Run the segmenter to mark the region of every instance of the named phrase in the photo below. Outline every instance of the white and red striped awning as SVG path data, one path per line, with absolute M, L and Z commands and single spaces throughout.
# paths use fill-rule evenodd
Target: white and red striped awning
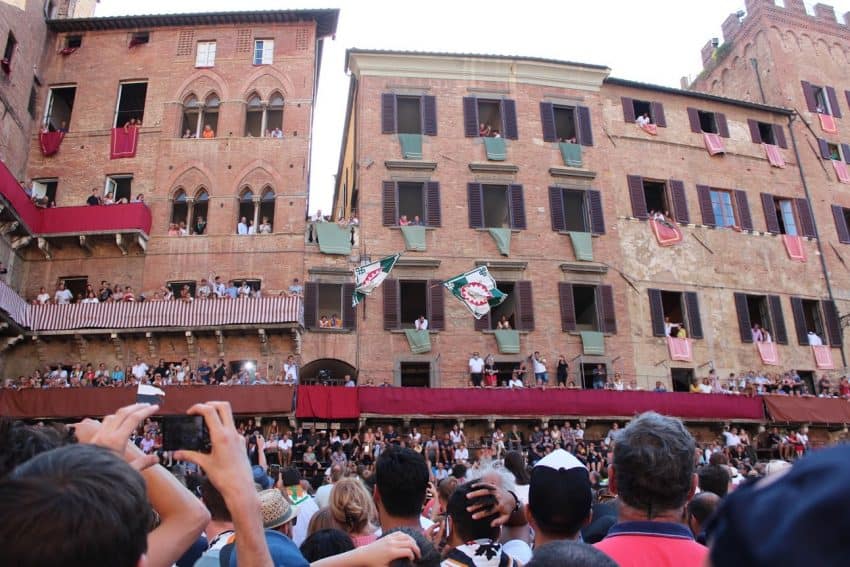
M 176 300 L 121 303 L 75 304 L 63 305 L 28 305 L 10 288 L 0 281 L 0 308 L 8 313 L 11 318 L 21 326 L 37 332 L 93 329 L 132 329 L 214 327 L 238 325 L 271 325 L 293 323 L 303 325 L 303 308 L 301 299 L 296 297 L 281 297 L 210 300 L 199 300 L 189 303 Z

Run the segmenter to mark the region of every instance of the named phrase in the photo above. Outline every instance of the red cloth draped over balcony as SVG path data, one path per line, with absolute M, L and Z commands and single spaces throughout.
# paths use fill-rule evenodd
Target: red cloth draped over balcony
M 106 388 L 26 390 L 0 390 L 0 415 L 16 418 L 97 417 L 112 413 L 121 407 L 136 402 L 136 387 Z M 166 394 L 158 415 L 182 414 L 195 403 L 223 400 L 231 403 L 234 413 L 251 415 L 272 414 L 289 414 L 292 410 L 293 387 L 285 385 L 257 385 L 253 386 L 198 386 L 164 387 Z
M 42 154 L 46 157 L 51 156 L 57 153 L 64 138 L 64 132 L 58 131 L 54 131 L 52 132 L 41 132 L 39 135 L 39 141 Z
M 772 421 L 794 423 L 845 424 L 850 423 L 850 404 L 847 400 L 836 398 L 799 397 L 781 396 L 764 396 L 763 398 L 769 415 Z
M 358 398 L 358 388 L 325 386 L 299 386 L 297 393 L 296 416 L 300 419 L 355 419 L 359 417 L 360 413 Z
M 633 391 L 564 390 L 560 389 L 442 389 L 358 387 L 361 414 L 392 415 L 439 415 L 444 416 L 483 415 L 530 416 L 560 415 L 598 417 L 627 417 L 650 410 L 687 419 L 736 419 L 759 420 L 765 419 L 761 398 L 712 394 L 665 393 Z
M 110 159 L 127 158 L 135 157 L 138 142 L 139 130 L 137 127 L 117 127 L 112 129 L 110 152 Z

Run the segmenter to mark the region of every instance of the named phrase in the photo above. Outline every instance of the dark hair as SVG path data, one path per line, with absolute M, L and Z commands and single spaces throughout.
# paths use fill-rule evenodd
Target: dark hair
M 226 505 L 223 497 L 219 491 L 212 483 L 207 476 L 203 476 L 200 481 L 200 489 L 202 501 L 209 511 L 212 519 L 217 521 L 228 522 L 232 521 L 231 515 Z
M 618 496 L 627 505 L 645 512 L 650 519 L 665 511 L 676 510 L 684 505 L 691 490 L 694 467 L 695 441 L 679 419 L 663 416 L 654 412 L 645 412 L 634 419 L 618 436 L 613 455 L 613 466 Z
M 517 451 L 507 451 L 504 461 L 504 467 L 514 475 L 516 484 L 519 485 L 526 485 L 530 484 L 530 476 L 527 468 L 525 464 L 525 460 L 522 454 Z
M 54 426 L 31 426 L 19 421 L 2 418 L 0 422 L 0 479 L 4 478 L 16 467 L 39 454 L 64 445 L 77 442 L 72 431 L 60 423 Z
M 617 567 L 617 563 L 604 553 L 590 545 L 578 542 L 561 540 L 548 543 L 534 549 L 533 557 L 526 565 L 526 567 Z
M 423 457 L 411 449 L 391 446 L 377 458 L 375 470 L 376 486 L 384 509 L 392 516 L 403 518 L 418 517 L 424 504 L 426 490 L 430 475 L 427 465 Z
M 110 450 L 90 445 L 61 447 L 38 455 L 15 469 L 6 480 L 0 482 L 0 516 L 8 520 L 0 523 L 0 544 L 4 564 L 24 567 L 60 564 L 67 567 L 87 567 L 91 565 L 108 565 L 116 567 L 134 567 L 147 549 L 147 534 L 152 525 L 153 514 L 147 499 L 144 481 L 140 474 Z
M 716 464 L 710 464 L 702 467 L 697 471 L 698 477 L 698 485 L 701 491 L 707 492 L 711 492 L 722 498 L 725 497 L 728 491 L 728 485 L 730 481 L 730 475 L 728 470 L 724 465 Z
M 301 475 L 297 468 L 293 467 L 288 467 L 283 470 L 282 477 L 282 481 L 285 486 L 294 486 L 299 484 L 301 480 Z
M 396 532 L 401 532 L 411 537 L 416 543 L 420 552 L 420 558 L 411 560 L 409 559 L 395 559 L 389 563 L 389 567 L 439 567 L 441 563 L 441 556 L 439 552 L 430 540 L 424 535 L 422 531 L 405 527 L 399 527 L 388 531 L 380 537 L 384 537 Z
M 467 472 L 467 466 L 461 463 L 456 463 L 453 467 L 451 471 L 451 475 L 458 479 L 463 479 Z
M 476 490 L 473 486 L 479 484 L 481 480 L 475 480 L 463 484 L 457 487 L 450 498 L 447 507 L 447 512 L 452 521 L 452 528 L 463 542 L 478 539 L 494 539 L 498 537 L 499 527 L 494 528 L 490 525 L 497 515 L 493 514 L 486 517 L 475 520 L 467 508 L 475 505 L 482 504 L 488 509 L 496 504 L 496 498 L 491 494 L 472 499 L 467 498 L 467 494 Z
M 301 553 L 306 560 L 311 563 L 324 558 L 340 554 L 354 549 L 355 547 L 351 537 L 345 532 L 339 529 L 333 528 L 329 528 L 316 531 L 305 539 L 299 548 Z

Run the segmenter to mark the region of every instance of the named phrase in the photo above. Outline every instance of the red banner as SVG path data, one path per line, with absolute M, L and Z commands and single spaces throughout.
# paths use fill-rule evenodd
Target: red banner
M 299 386 L 297 393 L 297 399 L 296 416 L 300 419 L 357 419 L 360 415 L 358 392 L 361 388 L 325 386 Z

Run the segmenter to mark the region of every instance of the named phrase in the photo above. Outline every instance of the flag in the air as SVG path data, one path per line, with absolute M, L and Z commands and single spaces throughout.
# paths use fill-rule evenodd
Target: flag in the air
M 496 288 L 497 284 L 485 265 L 445 281 L 443 285 L 450 290 L 455 297 L 462 301 L 477 320 L 488 314 L 492 308 L 502 304 L 508 295 Z
M 391 271 L 402 254 L 396 254 L 359 267 L 354 270 L 355 278 L 355 289 L 352 298 L 352 305 L 355 307 L 376 289 L 384 281 Z

